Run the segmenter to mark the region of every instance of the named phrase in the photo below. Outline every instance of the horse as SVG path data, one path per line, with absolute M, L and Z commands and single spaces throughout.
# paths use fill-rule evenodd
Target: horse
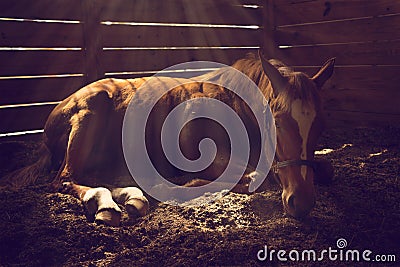
M 114 226 L 120 225 L 121 210 L 118 204 L 124 205 L 129 216 L 135 218 L 148 214 L 150 205 L 146 194 L 134 184 L 134 180 L 129 176 L 122 147 L 122 126 L 125 113 L 132 99 L 151 77 L 124 79 L 109 78 L 96 81 L 78 90 L 56 106 L 48 117 L 44 128 L 43 139 L 39 149 L 39 159 L 34 163 L 8 176 L 7 183 L 16 189 L 38 182 L 40 177 L 52 170 L 58 171 L 54 179 L 45 181 L 62 192 L 74 195 L 82 201 L 90 217 L 98 223 Z M 270 174 L 277 179 L 282 188 L 282 201 L 284 209 L 288 215 L 298 218 L 308 215 L 315 205 L 314 179 L 321 179 L 332 174 L 329 164 L 320 164 L 313 158 L 318 138 L 324 129 L 324 119 L 320 94 L 321 88 L 333 73 L 335 59 L 329 59 L 312 78 L 305 73 L 295 71 L 280 61 L 274 59 L 268 60 L 261 54 L 251 54 L 235 62 L 232 67 L 243 73 L 257 85 L 262 94 L 266 98 L 274 119 L 276 132 L 276 151 Z M 147 144 L 152 161 L 162 173 L 176 183 L 189 188 L 208 184 L 220 175 L 229 158 L 216 156 L 212 165 L 194 177 L 178 171 L 170 165 L 163 154 L 159 138 L 153 138 L 152 134 L 159 134 L 162 122 L 173 108 L 187 100 L 198 97 L 217 99 L 230 106 L 245 123 L 247 130 L 256 134 L 250 134 L 251 154 L 247 163 L 246 171 L 231 191 L 241 193 L 249 193 L 248 186 L 254 175 L 254 163 L 260 156 L 259 126 L 254 120 L 254 116 L 246 105 L 242 103 L 238 97 L 225 88 L 216 84 L 213 79 L 221 78 L 221 70 L 216 70 L 206 74 L 203 82 L 192 82 L 187 78 L 184 84 L 163 95 L 158 101 L 159 105 L 155 112 L 151 113 L 147 127 L 153 131 L 148 137 L 153 140 Z M 195 159 L 199 153 L 196 144 L 206 136 L 217 140 L 218 151 L 229 152 L 229 141 L 220 126 L 201 120 L 181 132 L 180 146 L 188 158 Z M 157 77 L 161 82 L 168 84 L 174 78 L 166 77 Z M 140 96 L 141 101 L 152 97 L 151 92 Z M 264 182 L 258 190 L 266 189 Z

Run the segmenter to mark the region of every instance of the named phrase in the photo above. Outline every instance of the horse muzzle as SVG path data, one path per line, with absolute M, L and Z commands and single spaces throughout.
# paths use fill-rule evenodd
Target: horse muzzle
M 308 190 L 307 191 L 303 190 L 297 190 L 293 192 L 288 192 L 284 190 L 282 194 L 282 200 L 284 208 L 288 215 L 298 219 L 307 216 L 315 206 L 316 200 L 315 193 Z

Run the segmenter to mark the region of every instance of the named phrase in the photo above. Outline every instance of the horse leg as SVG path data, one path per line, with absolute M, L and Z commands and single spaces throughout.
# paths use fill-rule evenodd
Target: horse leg
M 60 186 L 63 181 L 73 181 L 79 183 L 91 184 L 92 181 L 82 181 L 85 171 L 93 167 L 96 163 L 91 156 L 94 147 L 102 146 L 105 132 L 107 128 L 107 121 L 112 105 L 112 101 L 106 92 L 101 91 L 84 100 L 84 105 L 79 111 L 72 115 L 69 121 L 71 128 L 69 135 L 68 142 L 63 163 L 61 167 L 62 169 L 56 177 L 53 184 L 57 184 Z
M 188 182 L 182 184 L 184 186 L 168 186 L 164 184 L 161 184 L 153 186 L 150 191 L 149 194 L 153 196 L 157 196 L 161 199 L 167 200 L 168 199 L 172 199 L 180 201 L 188 201 L 202 196 L 203 192 L 201 189 L 200 191 L 192 189 L 194 187 L 199 187 L 203 186 L 208 185 L 208 192 L 214 193 L 222 191 L 225 189 L 231 188 L 230 192 L 245 194 L 253 194 L 249 190 L 249 185 L 250 179 L 244 175 L 237 184 L 226 182 L 219 182 L 196 178 L 196 179 L 191 178 L 187 180 L 184 176 L 178 180 L 181 182 L 185 180 Z
M 107 189 L 102 187 L 93 188 L 85 186 L 75 184 L 71 182 L 63 182 L 62 192 L 72 195 L 76 197 L 81 200 L 87 212 L 88 219 L 94 220 L 98 224 L 104 224 L 110 226 L 119 226 L 121 218 L 121 210 L 117 204 L 113 200 L 111 192 Z
M 149 211 L 149 203 L 147 199 L 143 194 L 143 193 L 139 188 L 135 187 L 126 187 L 124 188 L 116 188 L 112 190 L 112 196 L 115 201 L 120 204 L 125 206 L 126 211 L 131 219 L 136 219 L 136 218 L 145 216 Z
M 215 183 L 216 188 L 221 188 L 222 185 L 225 185 L 226 188 L 230 188 L 234 184 L 228 183 L 216 182 L 210 181 L 203 179 L 195 179 L 183 185 L 186 187 L 197 187 L 207 185 L 211 183 Z M 249 187 L 248 180 L 246 176 L 244 176 L 234 186 L 230 191 L 235 193 L 246 194 L 251 194 L 249 191 Z
M 95 116 L 88 110 L 82 110 L 72 116 L 70 121 L 72 126 L 69 136 L 68 143 L 64 159 L 61 168 L 53 182 L 54 187 L 59 186 L 65 181 L 81 182 L 74 179 L 83 176 L 84 169 L 88 164 L 88 158 L 95 142 L 95 130 L 99 130 L 95 126 L 96 122 L 91 119 Z

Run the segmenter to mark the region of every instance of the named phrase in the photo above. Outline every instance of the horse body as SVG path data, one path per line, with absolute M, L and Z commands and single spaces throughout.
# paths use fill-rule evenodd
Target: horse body
M 122 149 L 122 125 L 125 112 L 135 94 L 141 94 L 139 98 L 144 104 L 153 97 L 152 91 L 140 92 L 139 88 L 151 78 L 123 79 L 104 79 L 93 83 L 79 90 L 61 102 L 50 114 L 45 126 L 43 153 L 48 162 L 43 161 L 34 168 L 42 168 L 50 162 L 53 169 L 59 170 L 52 184 L 59 185 L 65 181 L 73 183 L 64 183 L 64 190 L 72 192 L 85 202 L 97 220 L 112 225 L 118 225 L 120 210 L 113 200 L 126 205 L 131 214 L 145 215 L 148 211 L 148 201 L 136 187 L 116 188 L 127 183 L 118 181 L 117 177 L 126 177 L 127 172 Z M 333 60 L 327 62 L 312 79 L 302 73 L 295 73 L 279 62 L 261 60 L 254 58 L 240 60 L 232 66 L 244 73 L 256 83 L 266 98 L 269 99 L 274 118 L 277 123 L 277 141 L 276 160 L 288 163 L 276 168 L 283 188 L 282 200 L 286 211 L 293 216 L 301 216 L 308 213 L 316 201 L 313 182 L 315 172 L 309 168 L 307 162 L 312 161 L 317 137 L 321 131 L 321 108 L 317 91 L 331 75 L 333 70 Z M 245 176 L 233 190 L 239 192 L 247 192 L 246 187 L 251 179 L 250 175 L 260 155 L 261 140 L 259 136 L 260 129 L 250 109 L 238 96 L 226 89 L 213 83 L 213 79 L 218 79 L 221 75 L 221 70 L 204 75 L 204 83 L 181 78 L 157 77 L 159 86 L 169 87 L 177 83 L 182 84 L 164 94 L 158 102 L 149 118 L 146 136 L 149 154 L 153 163 L 161 173 L 178 184 L 192 186 L 204 185 L 218 177 L 229 162 L 230 145 L 229 139 L 221 126 L 212 122 L 199 120 L 184 127 L 180 136 L 180 148 L 186 157 L 193 160 L 199 156 L 198 143 L 205 138 L 212 138 L 217 145 L 217 155 L 211 165 L 197 175 L 194 183 L 191 176 L 173 167 L 164 156 L 159 135 L 164 120 L 174 107 L 190 99 L 201 97 L 217 99 L 230 106 L 239 116 L 244 123 L 249 136 L 251 152 Z M 113 185 L 111 193 L 106 189 L 97 186 Z M 32 166 L 21 172 L 20 176 L 32 171 Z M 26 184 L 34 181 L 25 178 L 20 180 Z M 173 180 L 173 177 L 186 177 L 184 180 Z M 131 186 L 135 186 L 132 178 L 127 179 Z M 185 107 L 190 112 L 192 107 Z M 16 186 L 19 180 L 14 179 Z
M 60 103 L 50 115 L 45 126 L 45 144 L 53 155 L 53 166 L 60 170 L 57 182 L 71 180 L 77 183 L 93 186 L 100 185 L 116 185 L 115 173 L 127 174 L 121 148 L 122 124 L 123 118 L 128 105 L 140 86 L 150 78 L 139 78 L 126 80 L 116 79 L 106 79 L 98 81 L 81 89 Z M 193 82 L 189 79 L 179 79 L 167 77 L 156 77 L 160 85 L 167 87 L 178 82 L 184 84 L 171 90 L 162 97 L 151 114 L 148 120 L 149 129 L 146 133 L 146 138 L 150 140 L 147 147 L 154 164 L 163 175 L 171 178 L 185 176 L 185 172 L 171 166 L 163 155 L 159 137 L 162 125 L 166 117 L 174 107 L 190 99 L 204 97 L 217 99 L 233 107 L 235 111 L 244 121 L 250 133 L 255 133 L 256 126 L 250 110 L 234 94 L 222 87 L 208 82 Z M 218 156 L 210 167 L 196 175 L 208 180 L 212 180 L 219 176 L 229 160 L 229 142 L 226 135 L 220 126 L 211 121 L 198 119 L 196 123 L 189 123 L 182 131 L 180 139 L 181 149 L 187 158 L 194 159 L 200 155 L 196 148 L 199 141 L 207 137 L 213 139 L 218 146 Z M 256 133 L 250 140 L 257 140 L 253 142 L 253 147 L 260 147 Z M 154 97 L 147 94 L 139 97 L 145 104 L 146 100 Z M 256 155 L 252 154 L 252 161 L 256 161 Z M 188 107 L 189 112 L 193 112 L 193 107 Z M 101 172 L 102 176 L 95 174 Z M 248 122 L 251 117 L 253 122 Z

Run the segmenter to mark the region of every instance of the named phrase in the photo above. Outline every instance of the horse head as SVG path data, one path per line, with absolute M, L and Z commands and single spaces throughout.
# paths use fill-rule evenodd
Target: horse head
M 302 217 L 308 214 L 315 205 L 315 196 L 314 181 L 316 174 L 317 163 L 314 159 L 314 153 L 317 143 L 318 138 L 322 132 L 324 124 L 322 113 L 321 100 L 319 95 L 319 91 L 325 82 L 329 79 L 333 72 L 334 66 L 334 59 L 328 60 L 312 78 L 302 72 L 296 72 L 289 68 L 279 61 L 273 60 L 268 61 L 260 54 L 263 70 L 269 80 L 270 104 L 271 110 L 274 118 L 276 129 L 277 144 L 273 168 L 283 188 L 282 199 L 284 208 L 289 215 L 296 217 Z

